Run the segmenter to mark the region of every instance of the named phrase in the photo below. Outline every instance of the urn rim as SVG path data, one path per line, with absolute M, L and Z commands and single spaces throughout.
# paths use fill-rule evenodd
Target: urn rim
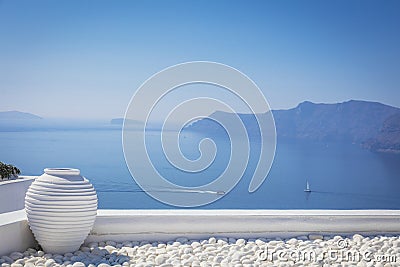
M 79 169 L 71 168 L 45 168 L 44 171 L 44 173 L 51 175 L 80 175 L 80 171 Z

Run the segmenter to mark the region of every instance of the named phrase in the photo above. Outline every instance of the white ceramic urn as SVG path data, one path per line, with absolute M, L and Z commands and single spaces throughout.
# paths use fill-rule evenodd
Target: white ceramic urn
M 85 178 L 81 176 L 79 169 L 59 168 L 47 168 L 42 175 L 35 180 L 28 189 L 25 199 L 25 208 L 27 215 L 29 225 L 36 239 L 45 252 L 61 254 L 78 250 L 88 235 L 94 224 L 97 212 L 97 197 L 96 192 L 90 182 Z

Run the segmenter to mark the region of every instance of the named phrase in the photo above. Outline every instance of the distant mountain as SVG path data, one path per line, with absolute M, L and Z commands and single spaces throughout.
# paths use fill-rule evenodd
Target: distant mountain
M 236 114 L 221 111 L 217 111 L 213 113 L 207 118 L 201 119 L 194 122 L 189 125 L 186 129 L 206 133 L 211 133 L 216 134 L 223 133 L 224 129 L 215 121 L 223 121 L 227 125 L 232 125 L 236 119 L 236 115 Z M 258 124 L 255 115 L 251 114 L 239 114 L 238 115 L 245 126 L 247 131 L 248 135 L 253 137 L 260 135 Z M 256 114 L 261 118 L 267 114 Z
M 396 114 L 391 116 L 385 120 L 382 127 L 376 137 L 368 139 L 367 141 L 363 143 L 363 146 L 371 150 L 382 152 L 393 152 L 400 153 L 400 114 Z
M 372 150 L 382 151 L 385 150 L 400 150 L 400 140 L 398 128 L 400 109 L 390 106 L 375 102 L 361 101 L 352 100 L 344 103 L 328 104 L 318 104 L 307 101 L 299 104 L 297 107 L 286 110 L 276 110 L 272 111 L 274 116 L 276 127 L 278 140 L 296 140 L 330 142 L 337 141 L 360 144 Z M 254 115 L 250 114 L 238 114 L 245 125 L 250 136 L 259 134 L 258 126 Z M 220 126 L 206 119 L 202 119 L 192 124 L 189 128 L 191 130 L 207 132 L 214 131 Z M 223 118 L 227 121 L 235 114 L 222 112 L 216 112 L 210 115 L 210 118 Z M 263 116 L 263 114 L 258 114 L 258 116 Z
M 42 118 L 36 115 L 29 113 L 22 112 L 18 111 L 7 111 L 3 112 L 0 112 L 0 120 L 37 120 L 42 119 Z
M 4 112 L 0 112 L 0 132 L 10 132 L 33 131 L 52 131 L 75 130 L 105 130 L 114 128 L 106 121 L 100 120 L 73 119 L 57 118 L 43 118 L 34 114 L 16 111 L 8 111 Z
M 273 111 L 274 118 L 276 123 L 278 137 L 282 138 L 297 139 L 304 139 L 322 141 L 347 141 L 355 143 L 360 143 L 376 136 L 379 132 L 385 120 L 396 113 L 400 113 L 400 109 L 379 103 L 375 102 L 359 101 L 352 100 L 347 102 L 334 104 L 317 104 L 307 101 L 300 104 L 295 108 L 287 110 L 281 110 Z
M 17 131 L 25 129 L 37 127 L 40 125 L 42 125 L 45 120 L 42 118 L 36 115 L 29 113 L 22 112 L 16 111 L 7 111 L 3 112 L 0 112 L 0 131 Z

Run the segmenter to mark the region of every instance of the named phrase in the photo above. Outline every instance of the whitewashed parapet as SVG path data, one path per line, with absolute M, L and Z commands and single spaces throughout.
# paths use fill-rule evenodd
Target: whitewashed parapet
M 337 235 L 360 233 L 365 235 L 388 234 L 400 234 L 400 210 L 395 210 L 99 210 L 93 230 L 85 242 L 113 240 L 118 241 L 130 240 L 135 241 L 162 241 L 173 240 L 179 237 L 196 238 L 208 238 L 212 236 L 221 236 L 241 238 L 264 237 L 287 237 L 304 235 L 316 233 L 321 234 L 333 234 Z M 16 251 L 23 251 L 36 244 L 29 228 L 24 210 L 0 214 L 0 236 L 2 241 L 0 245 L 0 256 Z
M 4 213 L 9 212 L 20 210 L 24 208 L 25 195 L 27 190 L 37 176 L 19 176 L 19 178 L 10 180 L 0 181 L 0 213 Z
M 266 237 L 289 237 L 315 233 L 322 234 L 345 234 L 360 233 L 369 235 L 391 233 L 400 233 L 400 210 L 395 210 L 99 210 L 95 225 L 86 242 L 107 240 L 122 241 L 126 240 L 137 241 L 143 240 L 154 241 L 162 241 L 174 239 L 178 237 L 197 238 L 207 238 L 211 236 L 224 236 L 245 238 Z
M 0 214 L 0 256 L 6 255 L 12 252 L 17 251 L 25 251 L 28 247 L 37 247 L 37 242 L 36 242 L 30 229 L 29 228 L 25 212 L 24 210 L 16 211 L 5 213 Z

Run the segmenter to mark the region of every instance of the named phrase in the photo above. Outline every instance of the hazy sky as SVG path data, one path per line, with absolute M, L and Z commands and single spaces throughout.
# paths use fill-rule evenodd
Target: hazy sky
M 182 62 L 198 60 L 214 61 L 230 65 L 245 73 L 260 86 L 272 107 L 276 109 L 292 107 L 305 100 L 317 102 L 340 102 L 352 99 L 373 100 L 400 107 L 400 1 L 337 0 L 333 1 L 118 1 L 14 1 L 0 1 L 0 111 L 15 110 L 30 112 L 45 117 L 113 118 L 122 116 L 133 93 L 147 78 L 164 68 Z

